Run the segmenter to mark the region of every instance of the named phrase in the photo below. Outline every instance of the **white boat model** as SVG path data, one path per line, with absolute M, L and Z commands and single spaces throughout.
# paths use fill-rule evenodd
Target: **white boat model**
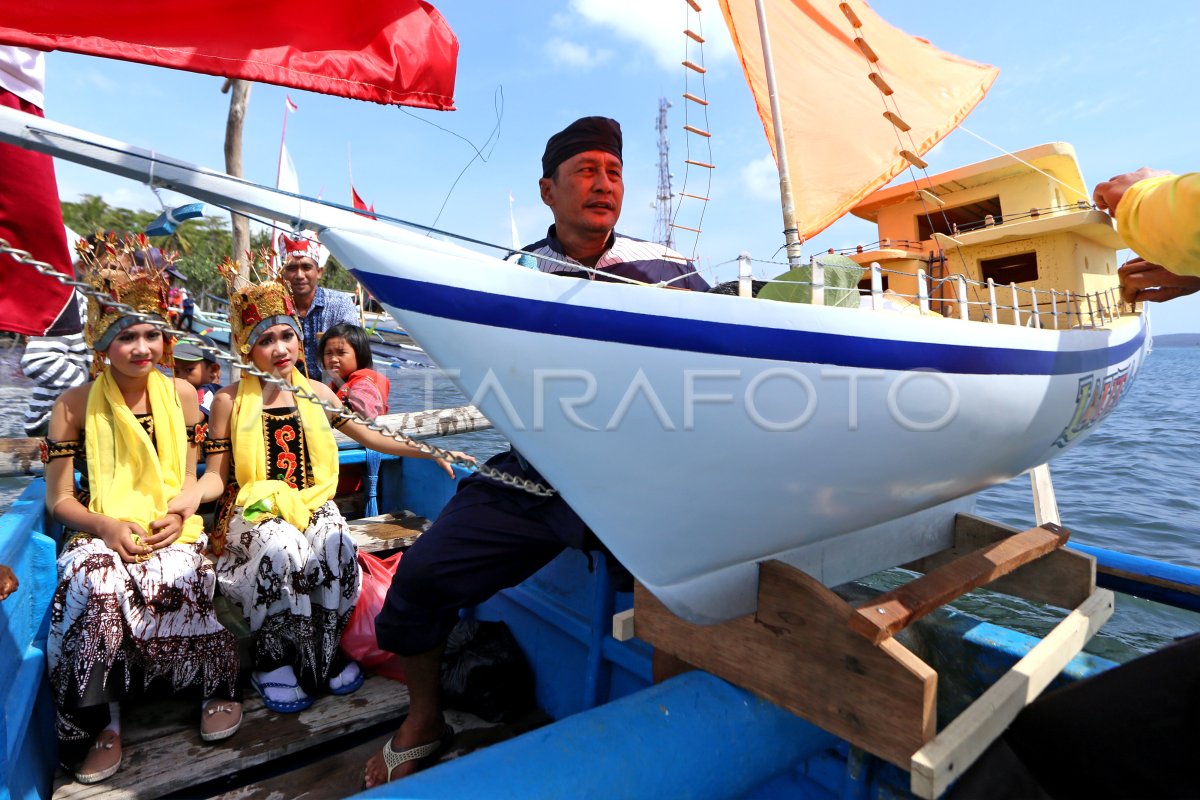
M 1122 245 L 1107 217 L 1075 202 L 1088 194 L 1069 146 L 1051 145 L 875 194 L 845 192 L 840 207 L 879 221 L 880 249 L 852 256 L 870 271 L 865 308 L 847 308 L 581 280 L 545 274 L 345 210 L 303 200 L 86 132 L 0 108 L 0 139 L 284 223 L 319 230 L 322 241 L 574 508 L 632 573 L 678 615 L 701 623 L 729 619 L 754 610 L 758 562 L 779 558 L 830 586 L 943 549 L 951 543 L 953 514 L 971 507 L 973 494 L 1043 464 L 1079 442 L 1121 400 L 1149 346 L 1147 321 L 1117 298 L 1115 252 Z M 990 78 L 959 99 L 944 91 L 956 123 L 985 92 Z M 927 124 L 915 118 L 923 152 L 954 126 L 940 121 Z M 745 4 L 723 4 L 731 26 L 749 12 Z M 946 206 L 940 223 L 923 211 L 933 202 Z M 756 64 L 738 40 L 753 87 Z M 819 301 L 823 284 L 817 269 L 813 294 Z

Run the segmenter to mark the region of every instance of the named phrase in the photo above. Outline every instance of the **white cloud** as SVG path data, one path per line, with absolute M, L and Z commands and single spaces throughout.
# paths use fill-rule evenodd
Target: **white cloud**
M 546 43 L 545 50 L 551 61 L 558 65 L 587 69 L 603 64 L 613 56 L 612 51 L 601 49 L 594 49 L 584 45 L 558 38 L 553 38 Z
M 105 93 L 112 93 L 120 88 L 116 81 L 96 69 L 85 69 L 73 73 L 73 78 L 76 84 L 86 89 L 99 91 Z
M 732 56 L 733 48 L 722 18 L 714 3 L 708 4 L 713 10 L 702 12 L 698 21 L 694 12 L 689 14 L 687 4 L 652 0 L 572 0 L 571 10 L 591 26 L 610 28 L 623 38 L 635 42 L 650 52 L 659 64 L 667 68 L 679 67 L 685 53 L 692 55 L 692 50 L 683 34 L 684 28 L 690 26 L 705 37 L 704 60 L 706 64 Z M 699 56 L 691 55 L 694 61 Z
M 769 154 L 746 164 L 740 171 L 743 186 L 747 195 L 761 199 L 779 199 L 779 173 L 773 156 Z

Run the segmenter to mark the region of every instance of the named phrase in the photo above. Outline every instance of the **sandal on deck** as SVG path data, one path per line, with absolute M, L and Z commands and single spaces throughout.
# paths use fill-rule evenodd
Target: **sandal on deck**
M 95 784 L 108 778 L 119 770 L 122 760 L 122 751 L 120 735 L 112 730 L 104 730 L 97 737 L 80 767 L 73 775 L 80 784 Z
M 453 728 L 447 724 L 439 740 L 401 751 L 396 751 L 392 748 L 391 737 L 385 742 L 382 752 L 386 769 L 386 782 L 391 783 L 393 771 L 402 764 L 412 761 L 417 762 L 414 773 L 433 765 L 446 753 L 453 741 L 455 734 Z
M 228 700 L 210 700 L 205 702 L 202 708 L 200 727 L 201 739 L 206 742 L 213 742 L 226 739 L 234 735 L 238 731 L 243 720 L 242 703 Z
M 364 685 L 365 679 L 365 674 L 359 665 L 355 662 L 351 661 L 347 665 L 335 678 L 331 679 L 329 685 L 329 690 L 331 694 L 340 696 L 350 694 L 356 691 Z M 334 681 L 341 679 L 348 672 L 353 669 L 357 671 L 355 677 L 347 683 L 335 688 Z
M 264 706 L 277 713 L 296 713 L 311 707 L 314 701 L 312 697 L 308 696 L 296 683 L 290 684 L 262 681 L 252 675 L 251 682 L 254 689 L 260 694 Z M 268 689 L 292 690 L 298 697 L 291 701 L 278 700 L 270 697 L 267 693 Z

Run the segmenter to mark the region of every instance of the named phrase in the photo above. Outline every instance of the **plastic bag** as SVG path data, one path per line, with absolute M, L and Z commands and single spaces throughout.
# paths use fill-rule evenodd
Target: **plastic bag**
M 357 557 L 362 571 L 361 591 L 341 640 L 341 651 L 368 671 L 404 682 L 406 678 L 396 655 L 379 648 L 375 631 L 375 619 L 383 607 L 385 598 L 402 555 L 398 553 L 383 559 L 369 553 L 360 552 Z
M 506 722 L 514 720 L 535 706 L 533 674 L 516 640 L 505 623 L 470 620 L 458 623 L 449 636 L 441 666 L 440 681 L 446 707 L 469 712 L 489 722 Z

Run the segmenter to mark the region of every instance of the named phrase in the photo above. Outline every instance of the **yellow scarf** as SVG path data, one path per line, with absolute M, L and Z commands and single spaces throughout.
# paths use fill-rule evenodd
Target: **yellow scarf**
M 303 490 L 294 489 L 284 481 L 267 479 L 268 472 L 266 443 L 264 433 L 262 383 L 257 377 L 246 375 L 240 381 L 233 408 L 232 441 L 236 478 L 240 488 L 234 505 L 243 508 L 243 515 L 251 524 L 270 516 L 280 516 L 302 532 L 308 527 L 312 512 L 335 496 L 338 475 L 338 450 L 325 410 L 311 401 L 297 397 L 305 443 L 312 471 L 313 485 Z M 291 384 L 311 392 L 309 381 L 294 368 L 288 379 Z
M 89 511 L 140 525 L 149 533 L 151 522 L 165 516 L 168 502 L 181 491 L 186 474 L 187 439 L 181 404 L 172 380 L 154 369 L 148 377 L 147 390 L 155 434 L 153 442 L 126 403 L 108 367 L 101 373 L 89 392 L 85 420 L 85 438 L 90 496 Z M 188 544 L 195 542 L 204 530 L 201 517 L 194 515 L 186 520 L 177 543 Z

